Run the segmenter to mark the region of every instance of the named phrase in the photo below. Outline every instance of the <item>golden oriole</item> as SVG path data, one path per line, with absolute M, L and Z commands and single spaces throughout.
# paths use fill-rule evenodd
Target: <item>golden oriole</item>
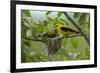
M 78 34 L 79 32 L 70 28 L 62 26 L 64 25 L 60 23 L 57 23 L 56 25 L 56 29 L 58 33 L 62 36 L 66 36 L 74 34 Z

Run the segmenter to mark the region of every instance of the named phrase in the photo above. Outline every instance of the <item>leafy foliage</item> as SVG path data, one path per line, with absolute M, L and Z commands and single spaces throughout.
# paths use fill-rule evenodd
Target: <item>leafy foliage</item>
M 60 22 L 60 23 L 64 24 L 65 28 L 66 27 L 72 28 L 77 30 L 71 23 L 68 19 L 66 19 L 64 14 L 63 13 L 63 12 L 44 11 L 43 10 L 43 14 L 41 11 L 37 11 L 42 13 L 39 15 L 44 15 L 42 16 L 46 19 L 44 20 L 42 19 L 38 21 L 35 21 L 34 12 L 35 11 L 29 10 L 22 10 L 21 13 L 21 62 L 27 63 L 28 62 L 44 62 L 48 61 L 47 50 L 45 44 L 40 40 L 42 39 L 46 39 L 44 38 L 43 38 L 43 34 L 54 29 L 55 28 L 55 24 Z M 52 55 L 52 61 L 59 61 L 76 60 L 86 60 L 90 58 L 90 48 L 88 44 L 86 42 L 82 36 L 77 36 L 79 37 L 68 38 L 64 38 L 62 41 L 61 46 L 58 51 L 55 55 Z M 70 16 L 76 20 L 79 24 L 78 26 L 80 27 L 82 31 L 86 33 L 89 38 L 90 28 L 90 14 L 88 13 L 80 13 L 76 12 L 78 13 L 72 12 L 74 13 L 68 13 L 69 15 Z M 38 14 L 37 16 L 39 16 Z

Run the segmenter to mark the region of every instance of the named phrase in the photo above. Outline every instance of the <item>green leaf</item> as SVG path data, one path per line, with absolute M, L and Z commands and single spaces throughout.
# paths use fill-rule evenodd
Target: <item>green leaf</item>
M 29 28 L 26 26 L 25 25 L 23 21 L 21 21 L 21 36 L 27 37 L 26 36 L 26 32 Z
M 74 13 L 74 18 L 78 18 L 80 14 L 81 13 Z
M 24 22 L 24 25 L 29 28 L 30 28 L 30 27 L 29 23 Z
M 53 11 L 48 11 L 47 10 L 46 15 L 48 15 Z
M 28 29 L 26 33 L 27 38 L 28 37 L 31 37 L 32 35 L 32 30 L 30 29 Z
M 34 28 L 37 33 L 40 32 L 42 32 L 42 27 L 40 26 L 38 26 Z
M 29 24 L 28 20 L 25 18 L 21 18 L 22 21 L 25 22 Z
M 82 25 L 86 22 L 87 18 L 86 20 L 87 16 L 87 13 L 82 13 L 80 16 L 79 20 L 78 20 L 81 26 Z
M 69 23 L 65 20 L 61 18 L 60 20 L 63 21 L 67 26 L 68 24 Z
M 81 27 L 83 28 L 81 29 L 85 29 L 85 28 L 87 24 L 83 24 Z
M 28 55 L 27 55 L 25 59 L 27 59 L 24 61 L 28 62 L 32 62 L 32 57 Z
M 30 17 L 31 15 L 29 11 L 30 10 L 22 10 L 22 16 L 26 16 Z
M 68 42 L 68 40 L 67 39 L 63 39 L 63 45 L 65 48 Z
M 63 12 L 58 12 L 57 15 L 59 17 L 61 17 L 62 13 Z
M 53 23 L 56 24 L 58 21 L 58 17 L 57 17 L 53 19 Z
M 54 28 L 52 24 L 48 24 L 48 26 L 47 26 L 49 31 L 53 30 L 53 28 Z
M 29 41 L 23 40 L 23 43 L 24 45 L 29 47 L 30 45 Z
M 61 18 L 60 20 L 64 22 L 65 22 L 67 21 Z
M 22 50 L 21 53 L 21 62 L 24 63 L 25 61 L 26 54 L 24 53 L 22 49 L 20 50 Z
M 72 38 L 71 41 L 73 48 L 77 49 L 78 47 L 77 39 L 76 38 Z
M 48 30 L 48 29 L 47 25 L 44 25 L 43 28 L 43 32 L 47 32 Z
M 58 21 L 58 17 L 52 18 L 48 17 L 48 21 L 51 23 L 56 24 Z
M 21 31 L 23 32 L 27 32 L 25 31 L 29 28 L 26 26 L 25 27 L 24 21 L 21 21 Z
M 49 17 L 47 17 L 49 22 L 53 22 L 53 19 Z

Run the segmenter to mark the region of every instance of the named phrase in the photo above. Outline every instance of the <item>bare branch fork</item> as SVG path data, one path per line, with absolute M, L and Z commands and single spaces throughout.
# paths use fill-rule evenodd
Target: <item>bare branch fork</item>
M 65 12 L 63 12 L 67 19 L 70 20 L 70 21 L 78 30 L 83 36 L 89 45 L 90 45 L 90 40 L 87 36 L 81 29 L 77 24 L 79 23 L 77 23 Z

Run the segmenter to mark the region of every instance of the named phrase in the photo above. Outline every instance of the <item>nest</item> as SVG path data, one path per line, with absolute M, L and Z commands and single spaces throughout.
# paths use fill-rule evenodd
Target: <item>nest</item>
M 46 43 L 47 50 L 48 54 L 52 55 L 58 52 L 58 51 L 61 47 L 61 39 L 57 38 L 47 38 Z

